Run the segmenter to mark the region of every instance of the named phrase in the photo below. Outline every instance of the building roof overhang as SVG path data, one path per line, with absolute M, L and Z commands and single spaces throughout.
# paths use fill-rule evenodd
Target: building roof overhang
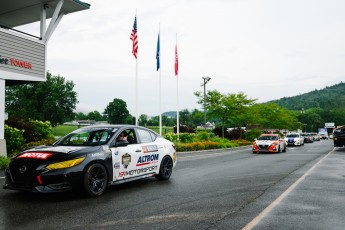
M 41 13 L 43 6 L 46 10 L 46 18 L 52 18 L 55 9 L 58 4 L 61 0 L 1 0 L 0 15 L 0 25 L 10 28 L 20 26 L 39 21 L 41 20 Z M 78 0 L 64 0 L 61 10 L 62 14 L 67 14 L 85 10 L 90 8 L 90 4 L 85 3 Z

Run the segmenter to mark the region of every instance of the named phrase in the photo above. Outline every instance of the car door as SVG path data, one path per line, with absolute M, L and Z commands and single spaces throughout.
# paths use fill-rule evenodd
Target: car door
M 142 166 L 137 164 L 142 155 L 143 151 L 140 144 L 138 144 L 134 129 L 126 129 L 127 134 L 128 132 L 128 137 L 131 137 L 131 140 L 127 146 L 120 146 L 111 148 L 112 152 L 113 172 L 113 181 L 132 178 L 141 175 L 141 170 L 140 170 Z
M 159 165 L 163 155 L 160 151 L 160 149 L 158 145 L 154 142 L 157 136 L 152 132 L 148 130 L 139 128 L 135 130 L 138 137 L 139 142 L 140 140 L 142 150 L 143 150 L 141 158 L 139 158 L 137 164 L 138 166 L 142 166 L 142 170 L 143 174 L 154 173 L 158 173 L 159 169 Z

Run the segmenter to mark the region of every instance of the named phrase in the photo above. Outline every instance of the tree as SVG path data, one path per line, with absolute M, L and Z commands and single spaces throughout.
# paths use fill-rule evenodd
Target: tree
M 74 118 L 74 114 L 73 112 L 76 107 L 77 102 L 77 93 L 73 89 L 75 85 L 72 81 L 65 81 L 65 78 L 59 75 L 55 76 L 48 72 L 46 81 L 44 82 L 26 84 L 6 87 L 6 92 L 5 107 L 10 117 L 27 120 L 29 119 L 45 121 L 50 121 L 53 126 L 63 122 Z
M 247 120 L 250 124 L 255 125 L 261 128 L 272 129 L 282 129 L 295 130 L 302 127 L 302 123 L 298 122 L 297 117 L 295 113 L 277 105 L 273 103 L 266 103 L 264 104 L 256 104 L 251 107 Z
M 179 122 L 181 125 L 185 125 L 190 126 L 192 125 L 192 118 L 191 114 L 188 109 L 184 109 L 184 110 L 179 111 Z
M 139 121 L 139 125 L 143 126 L 147 126 L 148 122 L 148 116 L 144 114 L 143 114 L 139 116 L 139 120 L 137 121 Z
M 241 114 L 245 113 L 248 107 L 249 106 L 253 105 L 256 99 L 248 99 L 246 95 L 242 92 L 236 94 L 230 93 L 226 94 L 222 94 L 216 90 L 212 90 L 207 92 L 206 99 L 206 110 L 210 116 L 216 117 L 221 119 L 222 129 L 222 136 L 224 139 L 224 128 L 226 123 L 233 123 L 231 124 L 242 126 L 243 120 Z M 202 105 L 204 100 L 202 92 L 195 92 L 194 94 L 199 98 L 198 103 Z
M 91 120 L 100 121 L 104 118 L 103 117 L 98 111 L 92 111 L 94 112 L 89 112 L 87 116 L 87 119 Z
M 106 115 L 107 113 L 108 121 L 109 123 L 114 124 L 131 124 L 131 122 L 128 122 L 129 113 L 126 102 L 121 99 L 114 98 L 113 101 L 108 104 L 104 112 Z
M 75 114 L 75 119 L 80 120 L 87 120 L 87 118 L 88 120 L 87 115 L 83 114 L 85 113 L 79 112 Z

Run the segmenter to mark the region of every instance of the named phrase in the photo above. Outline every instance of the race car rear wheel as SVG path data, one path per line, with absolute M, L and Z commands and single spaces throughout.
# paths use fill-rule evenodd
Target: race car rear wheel
M 164 156 L 162 160 L 160 166 L 159 174 L 157 175 L 156 176 L 157 179 L 162 180 L 168 180 L 170 177 L 172 173 L 173 163 L 172 159 L 168 156 Z
M 105 190 L 107 186 L 107 173 L 105 168 L 102 164 L 96 163 L 92 163 L 94 164 L 89 165 L 86 170 L 84 176 L 84 190 L 86 194 L 87 195 L 93 197 L 101 195 Z

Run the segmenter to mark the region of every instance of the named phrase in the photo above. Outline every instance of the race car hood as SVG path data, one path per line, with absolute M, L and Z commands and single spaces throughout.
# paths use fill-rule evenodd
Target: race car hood
M 55 156 L 60 156 L 64 155 L 66 156 L 72 154 L 78 155 L 79 154 L 86 154 L 98 151 L 101 147 L 102 146 L 92 146 L 94 147 L 84 146 L 45 146 L 47 147 L 41 146 L 39 146 L 28 150 L 26 150 L 18 154 L 17 158 L 21 158 L 22 156 L 26 154 L 29 158 L 39 158 L 43 156 L 39 154 L 47 154 L 50 156 L 54 155 Z M 34 155 L 37 154 L 37 157 Z
M 255 141 L 257 145 L 271 145 L 273 141 L 271 140 L 257 140 Z

